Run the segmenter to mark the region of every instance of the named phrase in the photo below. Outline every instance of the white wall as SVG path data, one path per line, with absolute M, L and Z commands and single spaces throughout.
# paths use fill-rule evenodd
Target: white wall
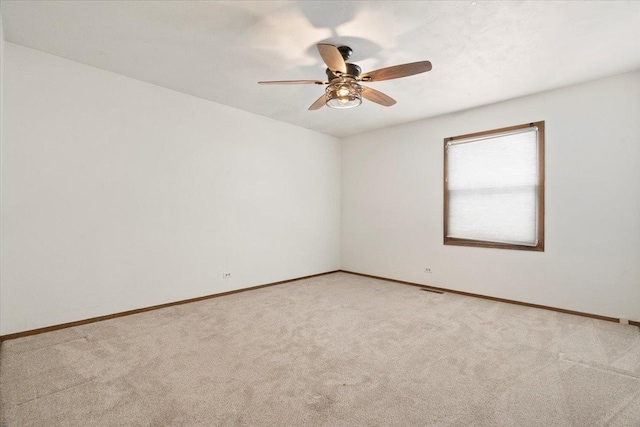
M 4 139 L 2 143 L 2 220 L 1 335 L 128 310 L 339 269 L 340 257 L 340 143 L 338 139 L 203 100 L 6 42 L 4 85 Z M 222 279 L 223 272 L 232 272 L 232 279 Z
M 480 294 L 610 316 L 640 320 L 640 72 L 628 74 L 347 138 L 342 147 L 342 269 Z M 546 121 L 546 237 L 544 253 L 443 245 L 443 138 L 529 122 Z M 433 274 L 423 273 L 426 266 L 432 267 Z
M 352 137 L 340 140 L 12 44 L 4 44 L 2 111 L 2 219 L 0 294 L 0 335 L 322 272 L 343 269 L 482 294 L 640 321 L 640 73 L 629 74 Z M 442 149 L 444 137 L 545 119 L 547 140 L 546 249 L 544 253 L 447 246 L 442 245 Z M 225 270 L 233 273 L 232 279 L 221 279 Z M 340 231 L 342 226 L 342 261 L 340 265 Z M 422 272 L 426 266 L 434 268 L 432 275 Z
M 1 195 L 2 189 L 2 138 L 4 126 L 3 125 L 3 110 L 2 106 L 3 102 L 4 62 L 4 32 L 2 12 L 2 4 L 0 1 L 0 323 L 2 318 L 2 286 L 1 271 L 3 270 L 2 241 L 2 229 L 1 225 L 2 211 Z

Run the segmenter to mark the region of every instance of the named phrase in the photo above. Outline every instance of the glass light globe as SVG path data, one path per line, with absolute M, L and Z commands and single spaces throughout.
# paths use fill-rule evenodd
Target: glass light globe
M 329 84 L 326 89 L 326 104 L 328 107 L 340 109 L 358 107 L 362 102 L 361 94 L 362 89 L 358 83 L 354 80 L 344 80 Z

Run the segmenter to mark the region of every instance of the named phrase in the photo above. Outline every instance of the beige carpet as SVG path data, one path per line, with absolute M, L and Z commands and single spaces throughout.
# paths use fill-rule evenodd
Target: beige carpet
M 341 273 L 337 273 L 272 287 L 4 342 L 1 351 L 0 377 L 2 426 L 211 426 L 215 425 L 288 426 L 640 426 L 640 329 L 634 327 L 463 296 L 424 292 L 418 288 Z

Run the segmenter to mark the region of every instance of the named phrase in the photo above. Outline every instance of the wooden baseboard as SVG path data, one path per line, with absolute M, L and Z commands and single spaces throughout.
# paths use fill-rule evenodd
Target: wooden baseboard
M 40 328 L 21 332 L 8 334 L 0 336 L 0 342 L 23 337 L 57 330 L 77 326 L 101 321 L 130 315 L 158 309 L 200 301 L 263 288 L 315 277 L 321 276 L 338 272 L 338 270 L 301 277 L 245 288 L 183 300 L 131 310 L 77 321 Z
M 524 306 L 548 310 L 602 320 L 619 323 L 620 319 L 612 317 L 603 316 L 595 314 L 582 312 L 554 307 L 518 301 L 472 293 L 431 286 L 383 277 L 360 273 L 344 270 L 340 270 L 340 272 L 376 279 L 388 281 L 433 290 L 467 296 L 485 299 Z M 640 327 L 640 321 L 629 321 L 629 324 Z
M 101 321 L 130 315 L 163 308 L 172 306 L 185 304 L 263 288 L 315 277 L 341 272 L 360 276 L 418 287 L 426 289 L 480 298 L 501 302 L 548 310 L 618 323 L 620 319 L 588 313 L 541 305 L 483 295 L 437 287 L 372 275 L 344 270 L 338 270 L 306 276 L 230 291 L 162 304 L 82 320 L 61 324 L 15 333 L 0 336 L 0 342 L 23 337 L 57 330 Z M 629 324 L 640 327 L 640 321 L 629 321 Z

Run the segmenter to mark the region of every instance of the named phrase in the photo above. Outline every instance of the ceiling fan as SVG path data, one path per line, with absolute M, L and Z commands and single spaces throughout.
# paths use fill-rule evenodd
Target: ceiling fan
M 361 69 L 357 64 L 346 63 L 353 50 L 347 46 L 336 46 L 329 44 L 318 44 L 317 47 L 321 57 L 327 66 L 326 73 L 329 81 L 313 80 L 259 81 L 258 84 L 306 84 L 327 85 L 325 93 L 310 106 L 308 110 L 317 110 L 324 106 L 341 109 L 359 106 L 362 102 L 362 97 L 368 100 L 387 107 L 394 105 L 396 101 L 384 93 L 362 85 L 361 82 L 374 82 L 399 78 L 430 71 L 433 65 L 428 61 L 423 61 L 393 66 L 361 74 Z

